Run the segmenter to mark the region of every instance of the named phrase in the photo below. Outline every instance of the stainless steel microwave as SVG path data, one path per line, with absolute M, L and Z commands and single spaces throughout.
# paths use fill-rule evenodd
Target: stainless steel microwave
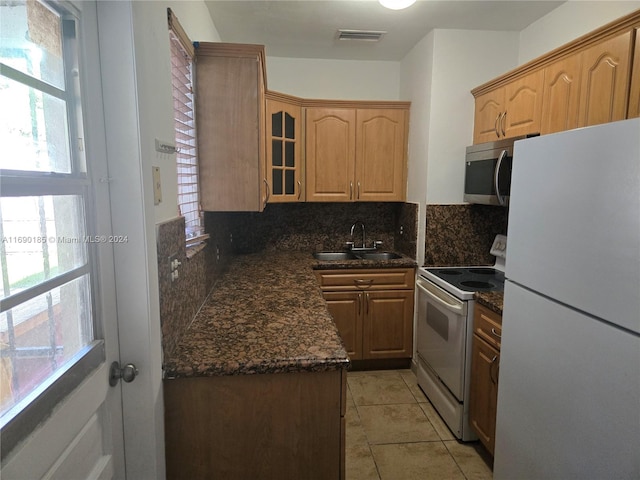
M 469 146 L 466 150 L 466 158 L 464 196 L 464 201 L 471 203 L 490 205 L 507 206 L 509 202 L 513 151 L 514 142 L 527 137 L 522 136 Z

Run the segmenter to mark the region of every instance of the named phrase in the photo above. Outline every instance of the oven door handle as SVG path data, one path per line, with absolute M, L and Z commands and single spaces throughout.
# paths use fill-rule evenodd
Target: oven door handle
M 450 302 L 448 298 L 436 291 L 432 291 L 423 281 L 418 280 L 416 283 L 417 287 L 425 294 L 438 304 L 457 314 L 464 314 L 464 302 L 456 300 L 455 297 L 450 297 L 450 299 L 455 301 L 455 303 Z

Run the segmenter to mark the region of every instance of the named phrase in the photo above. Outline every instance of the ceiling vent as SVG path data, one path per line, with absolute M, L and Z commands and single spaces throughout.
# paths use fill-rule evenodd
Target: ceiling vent
M 357 30 L 339 29 L 337 37 L 340 40 L 354 40 L 376 42 L 378 41 L 388 32 L 384 31 L 377 31 Z

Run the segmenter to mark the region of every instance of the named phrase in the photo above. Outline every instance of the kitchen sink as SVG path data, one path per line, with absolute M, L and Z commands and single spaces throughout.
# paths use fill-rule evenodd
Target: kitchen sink
M 359 258 L 350 252 L 316 252 L 312 255 L 318 260 L 324 261 L 331 260 L 356 260 Z
M 358 253 L 357 256 L 364 260 L 388 260 L 401 258 L 401 256 L 393 252 L 373 252 L 369 253 Z
M 356 252 L 344 252 L 317 252 L 313 253 L 314 258 L 321 261 L 336 260 L 388 260 L 401 258 L 401 256 L 393 252 L 360 251 Z

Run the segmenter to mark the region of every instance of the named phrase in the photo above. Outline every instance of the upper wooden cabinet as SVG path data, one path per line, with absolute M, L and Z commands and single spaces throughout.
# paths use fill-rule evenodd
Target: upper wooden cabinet
M 306 201 L 339 202 L 348 202 L 354 199 L 353 194 L 355 171 L 355 121 L 356 113 L 354 109 L 334 108 L 307 108 L 306 113 L 306 127 L 305 132 L 306 154 Z
M 640 117 L 640 28 L 635 28 L 635 40 L 633 64 L 631 79 L 631 83 L 629 103 L 627 118 L 631 118 Z
M 303 190 L 303 160 L 301 156 L 301 129 L 302 116 L 300 103 L 293 99 L 289 100 L 284 96 L 267 92 L 266 105 L 266 140 L 267 144 L 266 165 L 266 178 L 268 186 L 267 199 L 269 203 L 293 202 L 304 201 Z
M 628 96 L 631 41 L 632 32 L 628 31 L 620 35 L 592 46 L 583 52 L 583 58 L 580 109 L 578 126 L 582 127 L 621 120 L 626 117 Z
M 326 106 L 311 106 L 306 109 L 305 143 L 306 147 L 306 200 L 322 202 L 333 201 L 339 202 L 360 201 L 404 201 L 406 194 L 406 153 L 408 114 L 408 103 L 400 108 L 353 108 Z
M 580 53 L 560 60 L 546 67 L 544 71 L 544 81 L 541 126 L 540 134 L 547 134 L 577 128 L 580 102 L 580 85 L 582 62 L 582 54 Z
M 514 81 L 504 86 L 478 97 L 476 101 L 476 111 L 474 135 L 474 143 L 479 143 L 540 132 L 542 104 L 543 72 L 539 71 Z
M 266 199 L 264 123 L 264 95 L 265 91 L 264 50 L 263 46 L 200 42 L 196 49 L 196 71 L 195 87 L 200 183 L 200 193 L 202 208 L 206 211 L 262 211 Z
M 476 88 L 472 92 L 475 98 L 474 143 L 480 143 L 508 137 L 537 133 L 546 134 L 586 126 L 609 122 L 640 115 L 640 43 L 636 40 L 640 21 L 640 9 L 578 39 Z M 634 41 L 636 45 L 632 79 L 631 72 L 631 55 Z

